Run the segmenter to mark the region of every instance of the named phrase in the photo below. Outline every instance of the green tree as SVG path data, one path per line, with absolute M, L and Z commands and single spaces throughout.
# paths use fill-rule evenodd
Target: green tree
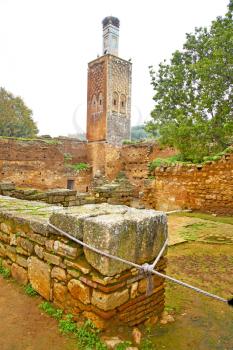
M 0 136 L 15 137 L 27 137 L 31 138 L 36 136 L 38 132 L 38 128 L 32 118 L 32 111 L 26 106 L 21 98 L 13 96 L 10 92 L 7 92 L 4 88 L 0 88 Z
M 149 136 L 147 132 L 145 130 L 145 125 L 135 125 L 137 126 L 132 126 L 131 129 L 131 139 L 134 140 L 140 140 L 147 139 Z
M 155 92 L 154 98 L 155 106 L 151 114 L 152 119 L 147 125 L 147 132 L 158 130 L 162 144 L 172 146 L 179 150 L 184 160 L 190 160 L 196 162 L 201 161 L 204 156 L 211 155 L 224 149 L 233 141 L 233 17 L 233 0 L 228 4 L 228 13 L 223 17 L 217 17 L 208 30 L 206 27 L 196 28 L 194 34 L 186 34 L 186 40 L 181 51 L 174 52 L 169 64 L 165 61 L 160 64 L 157 73 L 150 65 L 151 82 Z

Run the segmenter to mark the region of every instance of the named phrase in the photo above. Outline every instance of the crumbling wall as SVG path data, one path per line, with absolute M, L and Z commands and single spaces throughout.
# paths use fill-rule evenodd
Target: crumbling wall
M 148 206 L 160 210 L 189 209 L 228 215 L 233 215 L 233 154 L 226 154 L 218 161 L 210 162 L 204 165 L 193 165 L 189 166 L 183 165 L 156 168 L 154 172 L 155 180 L 148 182 L 148 186 L 144 188 L 144 197 L 143 202 Z
M 14 182 L 17 186 L 38 188 L 40 189 L 67 188 L 67 179 L 74 180 L 74 189 L 84 192 L 89 185 L 91 180 L 91 170 L 83 172 L 76 172 L 66 164 L 66 155 L 70 158 L 69 163 L 73 164 L 81 162 L 87 162 L 87 151 L 86 144 L 72 139 L 25 140 L 23 139 L 0 138 L 0 181 L 9 181 Z
M 68 208 L 56 207 L 43 203 L 24 201 L 0 196 L 0 254 L 2 261 L 2 266 L 9 269 L 14 279 L 23 284 L 31 283 L 32 287 L 43 297 L 64 310 L 80 317 L 91 319 L 98 327 L 105 328 L 115 322 L 132 326 L 140 323 L 153 316 L 160 315 L 164 307 L 164 280 L 157 276 L 153 277 L 152 293 L 146 296 L 147 279 L 134 268 L 92 252 L 61 235 L 48 226 L 49 222 L 79 239 L 101 250 L 140 264 L 153 260 L 157 255 L 167 236 L 166 216 L 158 212 L 133 209 L 125 206 L 97 205 L 90 205 Z M 156 268 L 160 271 L 164 271 L 167 262 L 163 256 Z
M 149 174 L 148 169 L 148 163 L 156 158 L 165 158 L 174 155 L 175 153 L 174 149 L 167 148 L 165 149 L 161 148 L 157 143 L 151 143 L 144 143 L 125 145 L 120 149 L 120 157 L 122 164 L 122 169 L 126 175 L 132 183 L 139 186 L 139 187 L 143 187 L 144 180 L 148 178 Z

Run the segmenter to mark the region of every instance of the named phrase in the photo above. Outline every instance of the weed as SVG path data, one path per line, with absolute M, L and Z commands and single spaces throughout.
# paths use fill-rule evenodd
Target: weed
M 2 277 L 6 279 L 10 277 L 11 274 L 10 269 L 6 268 L 5 269 L 2 265 L 2 260 L 0 260 L 0 273 L 2 276 Z
M 59 329 L 61 333 L 65 334 L 72 333 L 76 333 L 77 329 L 76 324 L 73 320 L 73 315 L 71 314 L 67 314 L 65 317 L 65 319 L 60 319 L 59 324 Z
M 129 341 L 125 341 L 121 343 L 116 346 L 115 350 L 125 350 L 130 346 L 133 344 Z
M 157 158 L 148 164 L 149 170 L 151 172 L 156 168 L 162 166 L 169 166 L 178 164 L 190 166 L 195 164 L 201 166 L 207 163 L 216 161 L 220 160 L 223 156 L 229 153 L 233 153 L 233 147 L 231 146 L 227 148 L 222 152 L 220 152 L 214 155 L 208 156 L 203 157 L 203 159 L 201 163 L 197 164 L 193 162 L 183 159 L 181 154 L 176 155 L 166 158 Z
M 71 161 L 73 157 L 72 156 L 70 153 L 64 153 L 64 161 Z
M 28 284 L 24 287 L 24 289 L 25 293 L 30 296 L 33 297 L 39 294 L 34 290 L 34 289 L 30 283 Z
M 140 347 L 140 350 L 148 350 L 155 349 L 153 344 L 151 340 L 147 338 L 143 340 Z
M 92 350 L 90 349 L 97 350 L 107 350 L 107 346 L 103 343 L 99 337 L 99 332 L 100 332 L 93 324 L 90 320 L 87 320 L 82 327 L 78 328 L 77 327 L 76 334 L 79 348 L 85 350 Z
M 165 158 L 157 158 L 151 162 L 149 164 L 149 171 L 152 172 L 156 167 L 165 166 L 170 166 L 174 164 L 181 164 L 186 163 L 182 161 L 182 158 L 180 154 Z
M 63 311 L 59 309 L 57 309 L 48 302 L 42 302 L 39 306 L 39 308 L 52 317 L 57 320 L 60 320 L 63 314 Z
M 82 170 L 86 170 L 89 169 L 90 165 L 86 163 L 82 163 L 83 162 L 74 164 L 69 164 L 66 166 L 78 172 Z

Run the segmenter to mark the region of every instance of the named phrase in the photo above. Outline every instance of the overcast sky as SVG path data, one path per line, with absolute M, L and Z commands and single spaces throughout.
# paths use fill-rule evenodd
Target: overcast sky
M 156 66 L 165 58 L 169 59 L 173 51 L 181 48 L 185 38 L 185 33 L 194 31 L 195 26 L 208 26 L 215 17 L 226 13 L 229 0 L 146 0 L 142 1 L 132 0 L 82 0 L 0 0 L 0 85 L 14 94 L 22 97 L 27 105 L 33 110 L 33 116 L 37 123 L 41 134 L 50 134 L 54 136 L 72 134 L 85 130 L 86 114 L 87 63 L 96 58 L 98 54 L 102 54 L 102 28 L 101 21 L 105 16 L 112 15 L 120 18 L 120 33 L 119 56 L 125 59 L 132 58 L 133 66 L 132 112 L 132 125 L 138 124 L 149 118 L 150 112 L 153 106 L 153 92 L 148 71 L 148 65 Z

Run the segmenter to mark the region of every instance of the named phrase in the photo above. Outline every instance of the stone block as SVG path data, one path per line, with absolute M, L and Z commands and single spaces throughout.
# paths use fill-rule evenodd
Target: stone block
M 16 255 L 17 257 L 16 253 L 16 249 L 15 247 L 7 246 L 6 247 L 5 255 L 12 261 L 15 262 L 16 260 Z
M 117 291 L 113 293 L 107 294 L 103 292 L 97 290 L 93 290 L 92 298 L 91 300 L 92 304 L 105 311 L 114 309 L 128 301 L 129 297 L 129 293 L 128 289 L 125 289 L 121 291 Z
M 28 260 L 28 272 L 30 283 L 31 283 L 33 288 L 42 296 L 47 300 L 50 300 L 50 275 L 51 269 L 49 265 L 35 257 L 30 257 Z
M 28 264 L 27 259 L 25 257 L 18 255 L 17 255 L 16 259 L 16 263 L 21 266 L 25 268 L 27 268 Z
M 12 233 L 11 225 L 7 223 L 2 222 L 0 225 L 0 230 L 5 233 L 8 234 Z
M 17 240 L 17 245 L 22 248 L 31 255 L 33 253 L 34 247 L 33 243 L 27 239 L 20 237 L 18 237 Z
M 44 257 L 44 248 L 38 245 L 35 245 L 35 254 L 41 259 L 45 258 Z
M 55 241 L 54 244 L 54 250 L 56 253 L 66 257 L 75 259 L 78 254 L 78 249 L 80 253 L 82 250 L 80 246 L 76 247 L 73 247 L 69 245 L 63 243 L 59 241 Z
M 45 252 L 44 253 L 44 258 L 49 264 L 58 265 L 58 266 L 60 265 L 62 261 L 61 257 L 60 257 L 56 255 Z
M 105 203 L 103 204 L 89 204 L 81 206 L 68 208 L 63 212 L 55 212 L 51 215 L 50 219 L 50 223 L 62 230 L 66 232 L 79 239 L 83 239 L 83 223 L 85 219 L 94 216 L 107 214 L 114 213 L 125 213 L 127 207 L 119 206 L 110 206 Z
M 37 243 L 41 245 L 45 245 L 46 239 L 43 235 L 42 237 L 40 234 L 31 233 L 31 232 L 27 234 L 27 237 L 32 241 Z
M 14 263 L 13 263 L 11 267 L 11 274 L 13 278 L 17 280 L 20 284 L 26 285 L 28 282 L 28 275 L 26 270 L 22 267 Z
M 76 299 L 80 300 L 83 304 L 90 304 L 91 300 L 90 288 L 78 280 L 74 279 L 71 279 L 68 284 L 68 288 L 73 298 Z
M 56 283 L 55 281 L 53 288 L 53 298 L 55 302 L 63 304 L 65 303 L 66 298 L 68 290 L 66 286 L 65 286 L 60 283 Z
M 89 245 L 111 254 L 125 259 L 138 264 L 152 261 L 157 255 L 161 249 L 167 237 L 167 220 L 165 214 L 151 210 L 140 210 L 126 207 L 128 211 L 124 214 L 117 214 L 101 215 L 94 217 L 86 218 L 84 222 L 84 232 L 83 241 Z M 113 276 L 120 273 L 125 270 L 130 269 L 129 265 L 105 257 L 100 254 L 94 253 L 88 249 L 84 248 L 85 257 L 90 264 L 103 275 L 108 276 Z
M 64 261 L 65 265 L 72 268 L 76 269 L 80 271 L 84 274 L 89 274 L 91 270 L 91 267 L 86 260 L 82 257 L 79 258 L 73 261 L 70 261 L 66 259 Z
M 66 281 L 66 271 L 62 268 L 56 266 L 54 267 L 53 268 L 51 272 L 51 277 L 61 281 Z
M 5 248 L 4 243 L 3 245 L 0 241 L 0 255 L 1 257 L 5 257 L 5 250 L 6 252 Z

